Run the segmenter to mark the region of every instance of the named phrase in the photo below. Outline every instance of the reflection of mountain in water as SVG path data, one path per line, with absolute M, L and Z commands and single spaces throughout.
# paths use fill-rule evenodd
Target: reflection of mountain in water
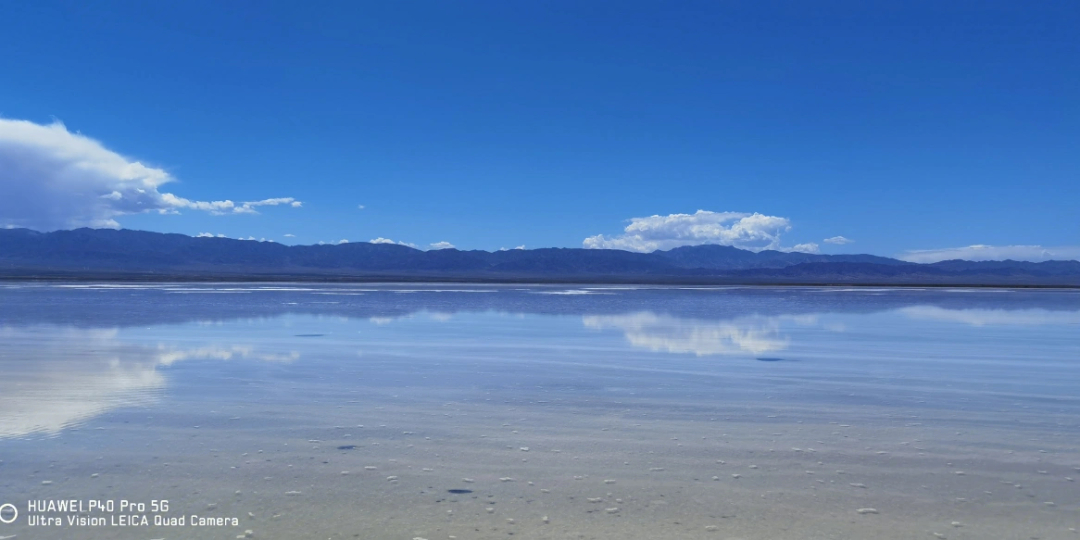
M 288 361 L 298 358 L 298 354 L 284 355 L 260 354 L 250 347 L 205 347 L 186 349 L 164 346 L 151 347 L 123 342 L 117 330 L 91 330 L 45 326 L 24 328 L 0 327 L 0 337 L 4 344 L 4 354 L 0 362 L 0 439 L 35 434 L 51 435 L 117 408 L 151 404 L 166 386 L 166 378 L 158 369 L 184 360 L 201 359 L 226 360 L 244 358 L 272 361 Z
M 680 318 L 648 312 L 639 312 L 625 315 L 599 316 L 587 316 L 582 319 L 586 327 L 599 330 L 616 329 L 623 331 L 630 344 L 634 346 L 660 352 L 681 353 L 691 353 L 698 356 L 747 354 L 754 355 L 787 349 L 790 340 L 780 334 L 779 318 L 754 316 L 722 321 L 710 321 Z
M 481 312 L 584 316 L 623 315 L 648 309 L 687 319 L 732 319 L 749 315 L 777 316 L 824 313 L 874 313 L 918 306 L 933 306 L 948 310 L 984 309 L 1009 311 L 1039 309 L 1055 312 L 1080 312 L 1080 293 L 1067 291 L 984 291 L 906 290 L 755 287 L 687 290 L 667 288 L 615 288 L 603 290 L 604 294 L 534 294 L 538 291 L 595 290 L 599 288 L 531 287 L 406 286 L 412 294 L 401 294 L 403 286 L 353 285 L 182 285 L 80 286 L 73 288 L 34 284 L 0 285 L 0 326 L 25 326 L 43 323 L 104 328 L 272 317 L 287 314 L 330 315 L 351 318 L 387 320 L 425 311 L 442 313 Z

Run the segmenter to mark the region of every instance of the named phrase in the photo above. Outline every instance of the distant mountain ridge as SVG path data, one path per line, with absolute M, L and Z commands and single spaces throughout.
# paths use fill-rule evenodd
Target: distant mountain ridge
M 382 279 L 522 281 L 527 280 L 629 281 L 701 283 L 862 283 L 1080 286 L 1080 261 L 1023 262 L 1019 261 L 947 261 L 931 264 L 919 264 L 871 255 L 827 255 L 773 251 L 754 252 L 720 245 L 687 246 L 645 254 L 625 251 L 564 248 L 494 251 L 448 249 L 425 251 L 401 245 L 360 242 L 331 245 L 287 246 L 275 243 L 138 231 L 86 228 L 45 233 L 24 229 L 0 229 L 0 276 L 8 278 L 231 279 Z
M 653 253 L 681 268 L 704 268 L 728 270 L 762 268 L 782 268 L 804 263 L 824 262 L 867 263 L 890 265 L 906 265 L 911 263 L 890 258 L 870 255 L 827 255 L 769 250 L 754 252 L 729 246 L 712 245 L 678 247 L 667 251 L 658 251 Z

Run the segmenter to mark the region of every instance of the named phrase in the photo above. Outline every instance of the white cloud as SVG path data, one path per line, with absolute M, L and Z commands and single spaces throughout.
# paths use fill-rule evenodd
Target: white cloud
M 208 202 L 202 201 L 192 201 L 167 193 L 160 194 L 161 199 L 168 207 L 156 209 L 159 213 L 175 213 L 179 209 L 189 209 L 206 211 L 214 215 L 237 214 L 257 214 L 256 207 L 263 206 L 271 206 L 288 205 L 292 207 L 300 207 L 301 203 L 291 198 L 275 198 L 258 201 L 241 202 L 237 203 L 229 200 Z
M 818 244 L 812 242 L 808 243 L 798 244 L 790 248 L 790 251 L 797 252 L 815 254 L 820 252 Z
M 849 239 L 843 236 L 836 236 L 828 238 L 823 240 L 824 243 L 840 245 L 848 244 L 854 242 L 854 240 Z
M 520 245 L 514 248 L 516 250 L 525 250 L 525 245 Z
M 349 243 L 349 240 L 345 239 L 342 239 L 337 242 L 338 245 L 347 244 Z
M 201 238 L 225 238 L 225 235 L 221 234 L 215 234 L 207 232 L 201 232 L 203 233 L 199 233 L 196 237 Z
M 403 242 L 381 237 L 376 238 L 368 241 L 373 244 L 394 244 L 406 246 L 416 248 L 416 244 Z
M 429 248 L 433 250 L 449 249 L 456 248 L 452 243 L 444 241 L 433 243 L 429 245 Z
M 43 230 L 79 227 L 120 227 L 115 218 L 125 215 L 152 212 L 167 214 L 187 209 L 205 211 L 214 214 L 255 214 L 257 207 L 283 205 L 299 208 L 303 203 L 292 198 L 274 198 L 248 202 L 218 201 L 194 201 L 158 190 L 161 186 L 175 180 L 167 171 L 125 158 L 91 138 L 70 131 L 61 123 L 42 125 L 27 121 L 0 119 L 0 215 L 8 225 Z
M 289 238 L 293 238 L 296 236 L 293 234 L 287 233 L 283 236 Z
M 363 204 L 359 205 L 358 204 L 358 209 L 363 210 L 366 208 L 365 205 L 361 205 Z
M 929 263 L 957 259 L 975 261 L 1004 260 L 1008 259 L 1038 262 L 1052 260 L 1080 260 L 1080 246 L 1069 246 L 1047 247 L 1036 245 L 1014 245 L 1008 246 L 973 245 L 965 247 L 923 250 L 911 250 L 897 257 L 908 262 Z
M 737 212 L 715 212 L 699 210 L 694 214 L 673 214 L 665 216 L 656 215 L 649 217 L 632 218 L 622 235 L 607 237 L 601 234 L 587 238 L 583 241 L 583 247 L 597 249 L 618 249 L 641 252 L 672 249 L 676 247 L 709 244 L 717 244 L 753 250 L 780 249 L 780 234 L 790 229 L 790 222 L 787 218 Z

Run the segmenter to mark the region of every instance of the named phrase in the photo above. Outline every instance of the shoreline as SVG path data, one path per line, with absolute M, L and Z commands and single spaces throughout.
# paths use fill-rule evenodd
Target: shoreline
M 340 275 L 284 274 L 259 275 L 123 273 L 59 273 L 7 274 L 0 273 L 0 282 L 44 282 L 49 283 L 68 282 L 145 283 L 251 283 L 404 284 L 503 285 L 631 285 L 654 286 L 736 286 L 759 287 L 841 287 L 940 288 L 1011 289 L 1080 289 L 1080 283 L 1041 283 L 961 281 L 953 282 L 901 281 L 777 280 L 761 279 L 757 280 L 722 278 L 709 279 L 668 276 L 585 277 L 581 276 L 553 277 L 522 276 L 518 277 L 381 275 Z

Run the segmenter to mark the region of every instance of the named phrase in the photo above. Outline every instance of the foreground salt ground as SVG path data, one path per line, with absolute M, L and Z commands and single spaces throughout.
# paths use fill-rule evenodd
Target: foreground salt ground
M 91 447 L 42 449 L 50 459 L 5 461 L 5 491 L 36 499 L 64 495 L 99 499 L 120 493 L 151 498 L 168 491 L 174 508 L 201 515 L 241 516 L 237 530 L 159 529 L 144 531 L 86 530 L 85 538 L 231 538 L 249 531 L 256 538 L 655 538 L 663 535 L 680 538 L 1074 538 L 1078 507 L 1076 438 L 1041 426 L 1023 432 L 982 427 L 1003 420 L 999 415 L 886 410 L 800 409 L 748 406 L 692 411 L 660 410 L 650 403 L 583 404 L 546 393 L 546 404 L 523 399 L 513 406 L 428 402 L 397 406 L 359 399 L 337 405 L 316 425 L 305 425 L 316 411 L 264 409 L 253 415 L 249 406 L 219 407 L 205 425 L 160 429 L 153 441 L 98 457 Z M 121 421 L 91 435 L 102 440 L 142 440 L 141 434 Z M 287 431 L 265 426 L 266 417 L 295 424 Z M 56 537 L 38 530 L 22 530 L 19 537 Z

